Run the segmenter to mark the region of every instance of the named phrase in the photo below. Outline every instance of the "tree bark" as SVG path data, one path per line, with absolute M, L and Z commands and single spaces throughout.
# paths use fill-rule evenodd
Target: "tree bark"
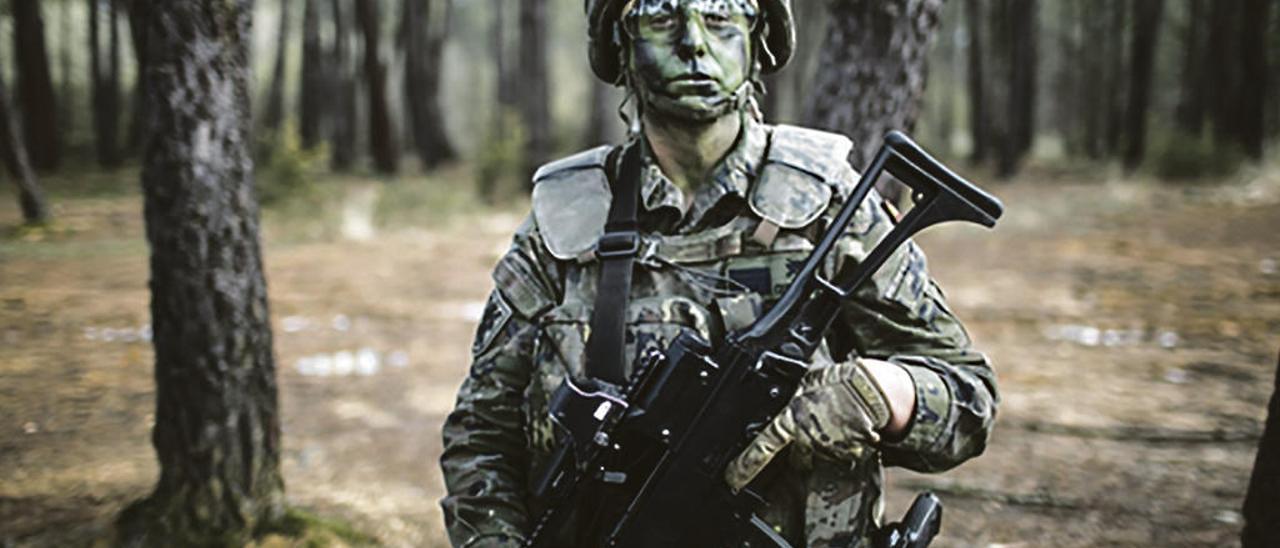
M 1264 430 L 1259 445 L 1243 509 L 1245 525 L 1242 534 L 1242 544 L 1244 548 L 1265 548 L 1280 546 L 1280 362 L 1278 362 L 1272 397 L 1270 401 Z
M 531 190 L 533 174 L 539 166 L 550 160 L 552 148 L 549 85 L 547 16 L 548 0 L 521 0 L 520 5 L 520 46 L 519 50 L 522 121 L 528 138 L 524 156 L 527 178 Z
M 50 72 L 44 34 L 44 26 L 40 0 L 14 0 L 11 5 L 14 20 L 13 33 L 15 52 L 17 88 L 16 97 L 22 119 L 22 126 L 31 161 L 35 168 L 41 170 L 55 170 L 60 163 L 61 143 L 57 113 L 57 103 Z
M 284 104 L 284 87 L 287 70 L 287 57 L 290 31 L 291 27 L 291 8 L 292 0 L 279 0 L 280 11 L 276 55 L 269 89 L 263 114 L 262 127 L 274 133 L 279 130 L 283 122 L 285 109 Z
M 156 366 L 156 421 L 152 436 L 160 466 L 160 479 L 152 495 L 126 508 L 118 522 L 119 542 L 128 545 L 204 546 L 244 545 L 255 530 L 282 518 L 285 503 L 280 466 L 280 427 L 271 330 L 259 235 L 258 205 L 254 193 L 249 81 L 252 0 L 188 0 L 153 3 L 148 22 L 150 67 L 145 80 L 152 107 L 142 179 L 147 238 L 151 249 L 151 309 Z
M 876 152 L 885 133 L 893 129 L 911 132 L 919 115 L 927 73 L 927 54 L 943 5 L 942 0 L 833 0 L 829 2 L 831 13 L 826 42 L 821 52 L 818 71 L 805 119 L 808 125 L 845 134 L 852 138 L 855 144 L 851 160 L 859 170 Z
M 357 110 L 355 84 L 355 75 L 351 65 L 350 43 L 351 39 L 348 15 L 343 10 L 344 0 L 332 0 L 331 5 L 334 24 L 335 39 L 330 56 L 330 64 L 328 74 L 334 109 L 330 127 L 331 151 L 331 169 L 341 172 L 349 170 L 355 159 L 355 133 Z
M 987 153 L 988 130 L 989 124 L 985 98 L 984 50 L 983 43 L 986 39 L 983 33 L 984 16 L 979 0 L 965 0 L 965 11 L 969 37 L 967 77 L 970 117 L 970 134 L 972 145 L 970 159 L 972 163 L 979 164 L 986 160 Z
M 19 193 L 19 204 L 25 222 L 29 224 L 41 224 L 51 219 L 43 191 L 33 171 L 23 142 L 10 106 L 7 87 L 3 79 L 3 74 L 0 70 L 0 155 L 18 187 Z
M 449 27 L 448 15 L 451 1 L 447 0 L 441 13 L 445 15 L 443 24 L 433 25 L 432 3 L 428 0 L 402 0 L 401 33 L 405 48 L 405 100 L 410 119 L 411 132 L 417 153 L 424 167 L 429 169 L 455 157 L 455 153 L 444 130 L 444 119 L 440 107 L 439 95 L 444 43 Z
M 365 43 L 364 71 L 368 88 L 369 110 L 370 152 L 373 158 L 376 170 L 384 174 L 393 174 L 398 171 L 399 155 L 399 147 L 390 114 L 390 107 L 387 100 L 386 69 L 380 58 L 380 26 L 378 12 L 378 0 L 357 0 L 356 5 L 357 18 L 362 29 Z
M 308 149 L 318 146 L 323 136 L 325 113 L 325 72 L 320 30 L 318 0 L 304 0 L 303 25 L 303 46 L 299 108 L 299 135 L 302 146 Z
M 1131 50 L 1129 98 L 1126 114 L 1126 146 L 1123 161 L 1126 169 L 1132 171 L 1139 166 L 1144 156 L 1146 147 L 1146 123 L 1150 99 L 1155 57 L 1163 11 L 1163 0 L 1136 0 L 1133 6 L 1134 25 Z

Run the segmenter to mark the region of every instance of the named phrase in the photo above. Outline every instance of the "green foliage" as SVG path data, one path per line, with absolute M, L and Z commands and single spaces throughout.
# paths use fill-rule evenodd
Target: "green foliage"
M 264 205 L 273 205 L 296 198 L 306 198 L 314 194 L 316 187 L 311 175 L 321 166 L 324 159 L 329 157 L 325 145 L 309 150 L 303 148 L 296 126 L 289 121 L 278 133 L 265 133 L 259 142 L 258 156 L 262 162 L 257 174 L 257 189 L 260 202 Z
M 481 199 L 490 204 L 506 201 L 511 197 L 521 195 L 527 175 L 524 171 L 524 151 L 528 134 L 518 113 L 513 110 L 505 110 L 499 114 L 498 123 L 491 130 L 488 138 L 478 147 L 476 157 L 476 183 Z
M 1245 159 L 1244 154 L 1234 145 L 1215 143 L 1208 137 L 1199 137 L 1176 131 L 1170 131 L 1163 135 L 1158 142 L 1151 160 L 1155 174 L 1162 179 L 1177 181 L 1185 181 L 1225 176 L 1234 173 Z

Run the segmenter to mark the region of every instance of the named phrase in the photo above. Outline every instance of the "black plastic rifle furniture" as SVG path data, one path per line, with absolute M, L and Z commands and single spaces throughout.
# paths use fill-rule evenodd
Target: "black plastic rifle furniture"
M 543 511 L 525 546 L 536 548 L 559 546 L 572 537 L 574 547 L 603 546 L 628 548 L 745 546 L 785 547 L 790 545 L 755 514 L 764 502 L 750 486 L 735 494 L 723 480 L 724 467 L 788 404 L 840 306 L 912 236 L 930 226 L 958 220 L 993 228 L 1003 211 L 1002 202 L 952 172 L 900 132 L 892 132 L 783 295 L 753 325 L 712 343 L 686 331 L 664 351 L 643 355 L 624 387 L 591 379 L 567 379 L 553 396 L 549 411 L 558 429 L 559 446 L 533 487 Z M 914 206 L 860 263 L 848 264 L 828 280 L 820 270 L 878 179 L 886 173 L 911 188 Z M 914 519 L 922 521 L 905 546 L 924 546 L 936 534 L 942 508 L 929 494 Z M 895 537 L 901 543 L 906 531 Z

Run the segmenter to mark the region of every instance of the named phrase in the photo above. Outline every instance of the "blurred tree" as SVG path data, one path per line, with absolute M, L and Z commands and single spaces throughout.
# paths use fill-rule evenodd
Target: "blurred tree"
M 60 126 L 58 122 L 56 95 L 53 88 L 45 42 L 43 17 L 40 0 L 12 0 L 11 5 L 13 20 L 13 36 L 15 52 L 17 88 L 16 97 L 25 138 L 31 154 L 30 158 L 35 168 L 42 170 L 54 170 L 59 166 L 61 150 Z
M 1175 116 L 1177 128 L 1184 133 L 1197 136 L 1202 133 L 1205 119 L 1207 89 L 1211 84 L 1206 75 L 1207 29 L 1206 20 L 1208 13 L 1205 0 L 1187 0 L 1187 21 L 1182 38 L 1182 64 L 1180 76 L 1180 89 L 1179 100 Z
M 831 17 L 808 109 L 804 117 L 807 125 L 842 133 L 851 137 L 855 144 L 851 160 L 856 168 L 864 166 L 874 154 L 884 134 L 891 129 L 912 130 L 920 110 L 926 78 L 927 51 L 938 22 L 943 0 L 830 0 L 829 5 Z
M 508 0 L 493 0 L 492 7 L 493 12 L 492 53 L 495 65 L 496 81 L 496 95 L 498 104 L 496 125 L 499 135 L 503 134 L 502 127 L 506 109 L 515 108 L 515 87 L 513 82 L 515 74 L 512 70 L 508 59 L 509 51 L 507 40 L 507 8 Z
M 400 152 L 390 113 L 390 108 L 387 98 L 386 68 L 380 57 L 380 21 L 378 13 L 378 0 L 356 0 L 356 14 L 364 36 L 364 69 L 369 103 L 368 107 L 369 113 L 370 149 L 376 170 L 384 174 L 393 174 L 397 172 Z
M 58 120 L 64 134 L 69 133 L 71 128 L 75 127 L 76 96 L 75 91 L 76 77 L 73 73 L 72 65 L 73 49 L 78 46 L 74 41 L 67 38 L 75 35 L 72 17 L 73 1 L 64 1 L 59 3 L 60 8 L 59 35 L 64 38 L 59 41 L 59 65 L 60 77 L 58 97 L 59 108 L 58 115 Z
M 1012 176 L 1031 149 L 1036 133 L 1036 101 L 1038 90 L 1039 3 L 1035 0 L 993 0 L 984 6 L 982 2 L 970 2 L 968 6 L 970 27 L 984 32 L 973 32 L 970 54 L 970 92 L 971 110 L 976 111 L 971 132 L 975 143 L 973 158 L 977 161 L 990 156 L 994 159 L 997 176 L 1004 178 Z
M 1278 362 L 1272 397 L 1269 404 L 1264 431 L 1260 440 L 1243 510 L 1245 524 L 1242 534 L 1242 548 L 1271 548 L 1280 545 L 1280 362 Z
M 1239 34 L 1241 42 L 1240 71 L 1244 75 L 1237 90 L 1239 107 L 1239 132 L 1237 136 L 1240 146 L 1249 157 L 1255 160 L 1262 159 L 1265 135 L 1266 106 L 1268 94 L 1273 93 L 1268 87 L 1268 25 L 1275 0 L 1243 0 Z
M 276 56 L 268 93 L 266 98 L 262 122 L 262 126 L 266 129 L 274 132 L 279 130 L 284 118 L 284 82 L 287 72 L 288 47 L 291 25 L 292 0 L 279 0 L 279 23 L 276 44 Z M 308 1 L 306 6 L 311 7 L 312 2 Z
M 331 152 L 331 170 L 344 171 L 350 169 L 355 159 L 355 133 L 357 109 L 356 100 L 356 77 L 351 65 L 349 15 L 343 11 L 344 0 L 332 0 L 331 5 L 334 24 L 334 40 L 332 49 L 329 53 L 329 85 L 333 107 L 330 130 Z
M 23 141 L 11 109 L 7 88 L 3 79 L 3 71 L 0 71 L 0 155 L 19 189 L 19 203 L 25 223 L 36 224 L 47 222 L 50 218 L 50 213 L 46 203 L 42 189 L 31 167 Z
M 985 17 L 979 0 L 965 0 L 965 18 L 968 28 L 969 40 L 967 73 L 970 120 L 970 136 L 972 143 L 971 161 L 976 164 L 984 162 L 987 156 L 989 128 L 989 122 L 986 104 L 986 76 L 984 68 L 984 43 L 987 39 L 983 31 Z
M 1107 157 L 1114 157 L 1119 153 L 1124 129 L 1125 113 L 1128 85 L 1124 61 L 1127 57 L 1125 46 L 1129 28 L 1126 22 L 1129 2 L 1117 2 L 1110 0 L 1099 0 L 1110 11 L 1109 24 L 1104 35 L 1106 39 L 1106 50 L 1102 57 L 1108 61 L 1105 85 L 1105 110 L 1099 113 L 1103 116 L 1104 137 L 1103 150 Z
M 1137 169 L 1144 156 L 1146 147 L 1146 124 L 1149 108 L 1156 50 L 1161 26 L 1164 4 L 1163 0 L 1137 0 L 1132 4 L 1134 24 L 1131 49 L 1129 99 L 1126 114 L 1126 127 L 1125 132 L 1127 140 L 1123 160 L 1125 168 L 1129 170 Z
M 90 33 L 89 38 L 90 72 L 95 148 L 99 165 L 110 168 L 118 166 L 120 162 L 119 131 L 119 69 L 120 57 L 116 0 L 88 0 Z M 100 42 L 100 27 L 102 23 L 101 4 L 105 1 L 107 5 L 108 42 L 106 64 L 104 69 Z
M 401 40 L 405 48 L 405 98 L 411 132 L 416 150 L 424 168 L 431 168 L 456 156 L 445 130 L 443 113 L 440 108 L 440 85 L 443 66 L 444 44 L 449 31 L 452 7 L 452 0 L 444 0 L 439 24 L 433 24 L 432 6 L 440 7 L 429 0 L 402 0 L 401 29 Z
M 320 32 L 319 0 L 304 0 L 303 15 L 303 48 L 301 70 L 301 82 L 299 88 L 299 134 L 304 148 L 313 148 L 321 142 L 326 115 L 325 110 L 327 100 L 325 86 L 325 63 Z
M 585 147 L 593 147 L 609 143 L 610 139 L 609 132 L 611 121 L 615 111 L 612 101 L 614 86 L 591 76 L 590 105 L 590 110 L 583 143 Z
M 156 414 L 152 438 L 160 465 L 159 483 L 149 496 L 127 507 L 118 520 L 119 544 L 130 546 L 239 546 L 281 519 L 285 511 L 284 488 L 280 468 L 280 427 L 272 335 L 259 236 L 258 207 L 254 193 L 249 81 L 252 0 L 186 0 L 152 3 L 148 21 L 149 50 L 148 95 L 155 100 L 142 177 L 147 238 L 151 248 L 151 310 L 156 369 Z
M 148 103 L 146 99 L 144 81 L 147 68 L 147 44 L 146 21 L 150 0 L 126 0 L 131 37 L 137 71 L 137 75 L 132 96 L 132 119 L 126 142 L 126 147 L 130 154 L 137 153 L 142 145 L 146 131 Z
M 1233 135 L 1239 133 L 1239 105 L 1236 100 L 1235 91 L 1241 84 L 1244 76 L 1240 74 L 1240 64 L 1230 61 L 1241 57 L 1238 25 L 1240 1 L 1216 1 L 1210 3 L 1210 31 L 1207 45 L 1209 50 L 1206 55 L 1207 75 L 1212 83 L 1209 88 L 1210 115 L 1216 144 L 1223 146 L 1234 142 Z
M 548 0 L 521 0 L 520 5 L 520 33 L 519 64 L 520 108 L 523 126 L 527 133 L 527 143 L 524 156 L 527 178 L 531 189 L 533 172 L 542 164 L 550 160 L 552 149 L 552 123 L 550 109 L 547 19 Z

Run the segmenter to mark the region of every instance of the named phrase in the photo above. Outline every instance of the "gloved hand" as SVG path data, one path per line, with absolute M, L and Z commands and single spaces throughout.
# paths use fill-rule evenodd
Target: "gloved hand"
M 866 445 L 879 443 L 881 430 L 889 423 L 891 412 L 886 394 L 870 373 L 862 360 L 854 360 L 808 371 L 805 375 L 791 401 L 739 456 L 730 462 L 725 472 L 725 480 L 737 492 L 753 480 L 777 454 L 791 443 L 838 460 L 853 460 Z

